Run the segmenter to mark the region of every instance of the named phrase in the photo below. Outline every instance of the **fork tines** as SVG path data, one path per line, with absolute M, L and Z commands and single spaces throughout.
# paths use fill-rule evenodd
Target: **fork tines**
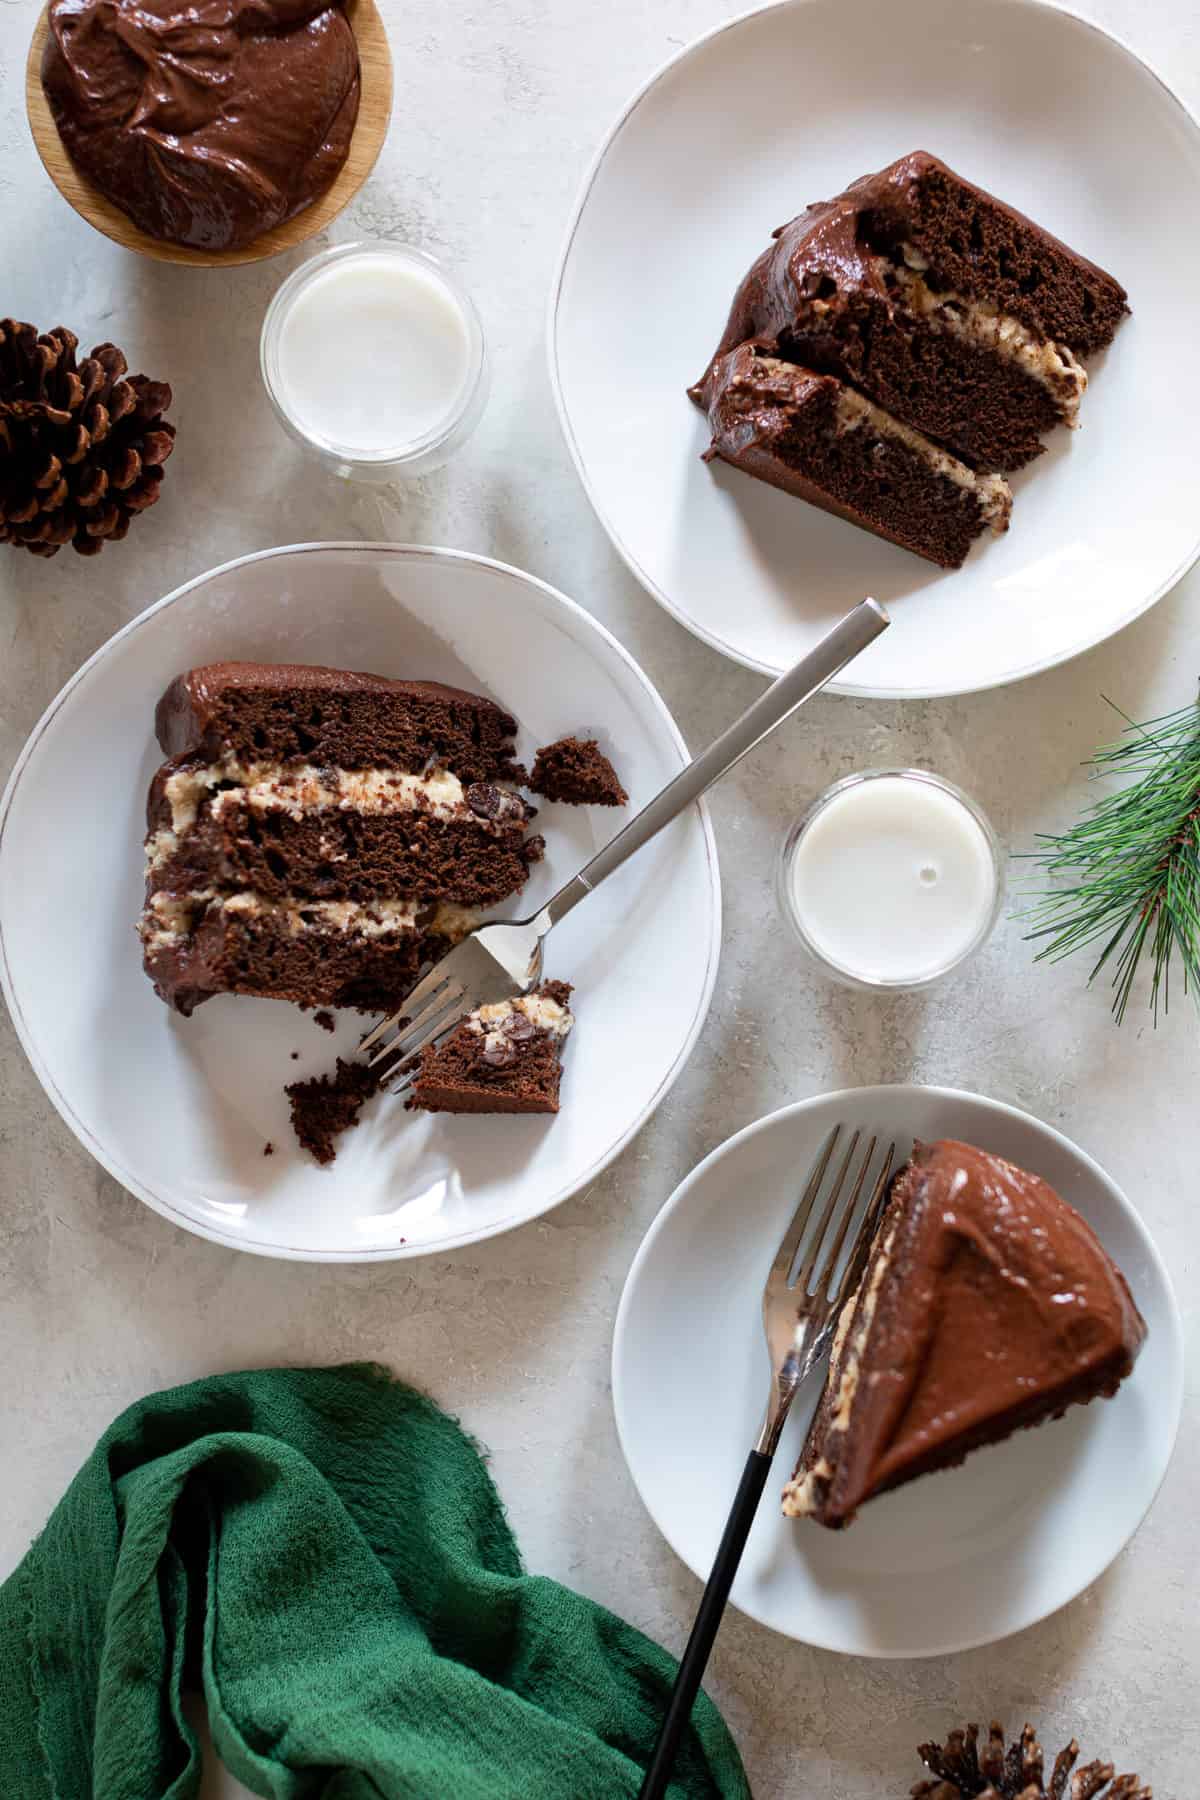
M 783 1284 L 807 1294 L 849 1292 L 860 1276 L 881 1214 L 895 1160 L 896 1144 L 891 1142 L 870 1179 L 881 1140 L 873 1134 L 860 1155 L 863 1132 L 854 1130 L 836 1163 L 832 1182 L 822 1194 L 845 1128 L 834 1126 L 817 1158 L 795 1214 L 781 1242 L 770 1272 L 771 1285 Z M 848 1238 L 852 1249 L 845 1271 L 838 1277 Z M 851 1224 L 857 1221 L 854 1236 L 850 1236 Z
M 453 1024 L 464 1010 L 465 990 L 462 980 L 457 980 L 435 966 L 406 997 L 402 1009 L 381 1021 L 359 1044 L 358 1053 L 372 1068 L 388 1059 L 405 1062 Z

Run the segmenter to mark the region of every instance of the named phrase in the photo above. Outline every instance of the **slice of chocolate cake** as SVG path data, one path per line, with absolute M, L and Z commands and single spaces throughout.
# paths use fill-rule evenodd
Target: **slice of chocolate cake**
M 960 566 L 975 539 L 984 533 L 1006 531 L 1013 500 L 1007 482 L 997 474 L 981 475 L 832 375 L 818 375 L 779 358 L 762 345 L 743 344 L 719 361 L 707 383 L 712 443 L 706 458 L 716 457 L 947 568 Z
M 1088 376 L 1080 359 L 1107 345 L 1127 308 L 1125 291 L 1111 276 L 925 152 L 916 152 L 808 210 L 780 230 L 740 285 L 723 338 L 692 397 L 709 410 L 717 366 L 733 349 L 752 340 L 815 372 L 832 373 L 972 467 L 984 471 L 1017 469 L 1041 452 L 1043 435 L 1059 422 L 1075 425 Z
M 424 1050 L 408 1104 L 412 1108 L 434 1112 L 471 1113 L 558 1113 L 562 1047 L 575 1021 L 569 1008 L 570 984 L 550 980 L 526 997 L 481 1007 L 467 1016 L 440 1047 Z
M 825 1388 L 795 1473 L 784 1492 L 783 1512 L 836 1528 L 848 1525 L 863 1502 L 922 1475 L 958 1464 L 969 1452 L 1061 1414 L 1067 1407 L 1112 1394 L 1131 1371 L 1146 1330 L 1123 1276 L 1080 1215 L 1042 1180 L 983 1150 L 945 1140 L 917 1147 L 892 1187 L 861 1285 L 838 1321 Z
M 228 663 L 194 670 L 174 681 L 157 707 L 157 737 L 171 758 L 153 777 L 148 802 L 146 902 L 140 927 L 146 970 L 163 998 L 184 1014 L 213 993 L 236 992 L 317 1005 L 390 1010 L 411 987 L 424 961 L 435 959 L 477 922 L 483 909 L 521 890 L 543 841 L 525 834 L 530 810 L 510 785 L 524 776 L 513 756 L 514 720 L 490 700 L 443 686 L 319 668 Z
M 612 764 L 600 749 L 597 740 L 565 737 L 537 751 L 528 785 L 532 792 L 549 800 L 568 804 L 622 807 L 628 803 L 628 795 L 619 780 Z

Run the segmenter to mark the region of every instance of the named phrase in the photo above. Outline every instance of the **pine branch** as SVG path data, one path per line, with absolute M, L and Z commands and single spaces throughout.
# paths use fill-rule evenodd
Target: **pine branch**
M 1042 848 L 1031 854 L 1055 885 L 1043 891 L 1027 915 L 1033 925 L 1029 939 L 1047 939 L 1036 960 L 1057 961 L 1078 950 L 1100 946 L 1088 981 L 1111 967 L 1114 1017 L 1123 1021 L 1145 956 L 1152 968 L 1149 999 L 1156 1025 L 1159 1011 L 1169 1011 L 1170 981 L 1176 961 L 1182 971 L 1183 989 L 1200 1002 L 1200 702 L 1142 725 L 1137 725 L 1113 706 L 1128 726 L 1120 740 L 1097 751 L 1090 764 L 1094 778 L 1131 777 L 1130 784 L 1096 802 L 1073 828 L 1061 836 L 1038 834 Z

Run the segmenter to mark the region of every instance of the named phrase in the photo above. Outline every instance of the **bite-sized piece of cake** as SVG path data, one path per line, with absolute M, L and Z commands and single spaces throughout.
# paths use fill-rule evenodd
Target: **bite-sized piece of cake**
M 780 230 L 740 284 L 725 331 L 703 379 L 689 392 L 707 410 L 717 363 L 739 345 L 753 340 L 810 369 L 836 375 L 979 470 L 1015 470 L 1040 453 L 1044 434 L 1059 422 L 1074 426 L 1088 378 L 1080 358 L 1108 343 L 1127 308 L 1125 292 L 1112 277 L 926 153 L 918 152 L 856 183 L 832 201 L 818 203 Z
M 836 1528 L 849 1524 L 864 1501 L 922 1475 L 958 1464 L 972 1450 L 1059 1415 L 1069 1406 L 1112 1394 L 1131 1371 L 1147 1331 L 1123 1276 L 1088 1225 L 1046 1182 L 985 1151 L 949 1139 L 919 1146 L 894 1181 L 862 1281 L 838 1321 L 825 1387 L 796 1470 L 783 1495 L 783 1512 Z
M 423 1051 L 408 1106 L 432 1112 L 473 1113 L 554 1113 L 558 1112 L 562 1046 L 575 1021 L 569 1008 L 570 984 L 549 980 L 528 996 L 481 1007 L 467 1016 L 441 1046 Z
M 358 1123 L 360 1114 L 366 1103 L 379 1089 L 379 1073 L 364 1063 L 338 1058 L 335 1073 L 291 1083 L 284 1089 L 290 1104 L 292 1125 L 299 1142 L 323 1166 L 335 1160 L 338 1136 Z
M 171 756 L 152 781 L 147 807 L 146 898 L 141 924 L 145 967 L 162 999 L 186 1014 L 208 996 L 225 991 L 320 1005 L 392 1010 L 421 970 L 480 920 L 481 910 L 519 891 L 544 844 L 525 833 L 531 810 L 510 785 L 525 774 L 513 757 L 514 720 L 491 700 L 437 685 L 317 668 L 227 663 L 194 670 L 174 680 L 158 705 L 158 739 Z
M 979 474 L 833 376 L 816 374 L 782 360 L 757 345 L 744 344 L 722 359 L 709 382 L 709 418 L 713 436 L 707 459 L 715 457 L 945 567 L 959 567 L 976 537 L 1007 530 L 1012 498 L 1007 482 L 997 474 Z
M 610 761 L 600 749 L 597 740 L 567 736 L 537 751 L 528 785 L 532 792 L 549 800 L 572 804 L 623 807 L 628 803 L 628 796 Z
M 524 772 L 512 757 L 516 721 L 492 700 L 438 683 L 400 680 L 318 666 L 225 662 L 196 668 L 174 679 L 159 701 L 155 716 L 157 739 L 168 757 L 199 750 L 215 763 L 230 753 L 246 764 L 276 762 L 356 769 L 396 769 L 420 775 L 429 765 L 452 769 L 463 782 L 521 780 Z

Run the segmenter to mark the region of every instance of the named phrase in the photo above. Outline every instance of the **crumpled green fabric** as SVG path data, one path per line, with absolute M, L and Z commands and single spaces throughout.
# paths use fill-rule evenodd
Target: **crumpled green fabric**
M 616 1800 L 636 1794 L 675 1667 L 667 1653 L 619 1618 L 552 1580 L 526 1574 L 498 1497 L 476 1448 L 452 1419 L 380 1368 L 357 1365 L 325 1369 L 276 1369 L 217 1376 L 149 1397 L 126 1411 L 104 1435 L 18 1569 L 0 1590 L 0 1794 L 7 1800 L 185 1800 L 199 1791 L 199 1746 L 182 1710 L 185 1690 L 203 1689 L 217 1752 L 248 1789 L 276 1800 Z M 738 1753 L 714 1705 L 701 1696 L 671 1790 L 673 1800 L 749 1796 Z

